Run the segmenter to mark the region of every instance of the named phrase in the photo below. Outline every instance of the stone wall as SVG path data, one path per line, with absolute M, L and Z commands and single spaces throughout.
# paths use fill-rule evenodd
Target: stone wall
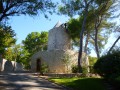
M 48 50 L 56 50 L 56 49 L 60 50 L 64 50 L 71 49 L 71 40 L 68 34 L 67 34 L 65 29 L 59 21 L 55 26 L 54 28 L 49 31 L 48 42 Z
M 52 50 L 50 51 L 44 51 L 38 52 L 31 57 L 31 71 L 36 72 L 37 60 L 38 59 L 40 59 L 42 64 L 43 63 L 45 62 L 48 66 L 49 68 L 49 72 L 52 73 L 67 73 L 65 72 L 70 73 L 71 69 L 71 66 L 77 64 L 77 59 L 78 55 L 77 52 L 75 52 L 71 50 L 63 51 L 65 50 Z M 68 65 L 67 67 L 63 60 L 65 54 L 68 54 L 70 57 L 68 64 Z
M 15 71 L 23 71 L 23 67 L 21 63 L 18 63 L 14 61 L 9 61 L 5 59 L 2 59 L 1 57 L 0 62 L 0 71 L 10 72 Z

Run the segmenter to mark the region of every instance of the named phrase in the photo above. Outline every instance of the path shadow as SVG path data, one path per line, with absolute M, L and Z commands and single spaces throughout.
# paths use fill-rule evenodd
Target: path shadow
M 31 74 L 29 73 L 16 73 L 18 74 L 14 73 L 1 73 L 0 76 L 0 90 L 7 90 L 5 89 L 14 90 L 36 90 L 33 88 L 36 88 L 38 90 L 68 90 L 62 87 L 52 83 L 44 79 L 36 77 L 31 76 Z

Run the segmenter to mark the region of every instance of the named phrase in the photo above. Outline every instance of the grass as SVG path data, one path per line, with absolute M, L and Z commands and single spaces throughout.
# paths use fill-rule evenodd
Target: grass
M 103 83 L 103 79 L 99 78 L 51 78 L 48 80 L 50 80 L 58 84 L 64 85 L 68 87 L 73 88 L 75 90 L 106 90 L 106 88 L 105 88 Z

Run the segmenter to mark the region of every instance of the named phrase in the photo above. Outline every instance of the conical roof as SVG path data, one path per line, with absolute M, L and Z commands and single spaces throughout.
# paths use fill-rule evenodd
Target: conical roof
M 55 28 L 61 26 L 62 24 L 59 20 L 54 27 Z

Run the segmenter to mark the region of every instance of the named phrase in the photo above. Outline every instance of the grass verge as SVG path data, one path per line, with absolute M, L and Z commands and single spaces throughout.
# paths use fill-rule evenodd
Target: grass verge
M 66 86 L 74 89 L 75 90 L 106 90 L 106 88 L 105 88 L 103 83 L 103 79 L 99 78 L 49 78 L 49 80 L 61 85 L 65 85 Z

